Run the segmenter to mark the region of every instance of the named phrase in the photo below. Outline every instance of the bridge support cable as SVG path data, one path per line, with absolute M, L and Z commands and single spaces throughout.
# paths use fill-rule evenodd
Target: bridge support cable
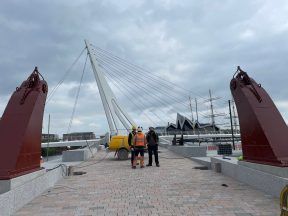
M 187 98 L 192 95 L 194 95 L 199 98 L 205 100 L 205 97 L 201 96 L 200 94 L 190 90 L 183 88 L 183 86 L 178 85 L 162 77 L 155 75 L 156 74 L 151 75 L 150 76 L 151 72 L 144 68 L 130 62 L 124 59 L 117 56 L 111 52 L 100 48 L 95 46 L 93 46 L 97 52 L 101 53 L 104 55 L 109 56 L 116 60 L 117 60 L 123 64 L 128 65 L 132 67 L 134 71 L 141 71 L 142 74 L 146 74 L 149 78 L 150 79 L 155 82 L 160 80 L 161 82 L 162 87 L 166 86 L 169 90 L 169 88 L 174 88 L 174 90 L 179 91 L 181 91 Z M 226 100 L 222 99 L 224 104 L 224 101 L 226 104 Z
M 108 72 L 112 79 L 115 79 L 120 83 L 124 84 L 132 89 L 137 89 L 141 88 L 141 94 L 138 93 L 134 91 L 129 91 L 131 95 L 132 93 L 136 94 L 134 98 L 139 100 L 140 99 L 144 98 L 146 102 L 152 102 L 151 106 L 155 105 L 151 99 L 152 98 L 160 103 L 165 107 L 169 107 L 169 105 L 172 109 L 173 107 L 171 103 L 166 103 L 158 97 L 154 97 L 156 96 L 150 93 L 152 92 L 148 90 L 151 90 L 145 86 L 141 86 L 137 85 L 133 79 L 129 77 L 124 77 L 123 74 L 114 73 L 110 72 L 116 69 L 111 66 L 112 65 L 102 64 L 102 60 L 98 59 L 99 62 L 103 68 L 105 72 Z M 121 83 L 121 79 L 125 81 Z M 157 109 L 159 110 L 159 106 Z M 141 95 L 141 97 L 138 96 Z M 143 93 L 144 91 L 144 95 Z
M 149 100 L 152 104 L 146 108 L 155 107 L 155 104 L 159 104 L 156 110 L 165 109 L 166 108 L 172 111 L 188 114 L 191 107 L 186 99 L 190 98 L 192 93 L 202 99 L 203 99 L 203 103 L 198 101 L 198 106 L 204 104 L 205 106 L 205 98 L 184 88 L 173 83 L 159 76 L 152 74 L 148 71 L 113 54 L 112 53 L 92 45 L 90 46 L 94 48 L 93 50 L 93 54 L 99 63 L 103 70 L 103 74 L 107 77 L 109 75 L 111 80 L 115 80 L 117 82 L 111 82 L 115 85 L 115 83 L 119 83 L 118 88 L 123 85 L 132 89 L 129 95 L 132 93 L 139 96 L 135 98 L 144 98 L 144 101 L 148 102 Z M 204 118 L 206 111 L 203 111 L 203 109 L 198 107 L 199 112 L 197 113 Z M 129 91 L 126 87 L 125 91 Z M 114 106 L 118 107 L 116 104 Z M 227 107 L 227 104 L 224 105 Z
M 133 79 L 136 79 L 147 85 L 151 88 L 164 94 L 175 102 L 178 103 L 183 103 L 183 100 L 178 99 L 180 98 L 187 99 L 186 94 L 183 94 L 183 93 L 175 95 L 177 93 L 173 91 L 175 87 L 171 86 L 163 85 L 163 81 L 153 78 L 153 76 L 149 75 L 149 76 L 138 69 L 133 68 L 133 66 L 127 64 L 123 64 L 123 62 L 116 60 L 109 56 L 96 52 L 96 56 L 104 62 L 106 63 L 104 64 L 112 65 L 116 68 L 117 68 L 119 72 L 124 72 L 122 76 L 127 76 L 127 74 L 125 74 L 125 71 L 128 72 L 133 75 Z M 156 86 L 151 83 L 157 83 L 157 86 Z M 186 106 L 188 106 L 189 105 L 183 104 Z M 160 87 L 160 86 L 164 88 L 158 88 Z
M 149 71 L 143 68 L 117 56 L 110 52 L 102 49 L 98 47 L 95 47 L 95 48 L 98 52 L 111 57 L 116 60 L 117 60 L 123 64 L 128 65 L 133 68 L 133 70 L 137 71 L 141 71 L 142 75 L 144 73 L 153 81 L 159 81 L 159 80 L 163 81 L 161 85 L 165 86 L 168 88 L 173 88 L 177 87 L 179 91 L 181 89 L 183 95 L 183 91 L 185 95 L 186 93 L 188 97 L 192 92 L 190 91 L 185 89 L 180 86 L 179 86 L 174 83 L 167 80 L 162 77 L 155 75 L 151 76 Z M 199 97 L 201 97 L 200 95 Z M 159 79 L 156 79 L 157 78 Z
M 94 46 L 97 52 L 101 53 L 102 55 L 109 56 L 109 57 L 114 59 L 121 63 L 121 64 L 128 65 L 133 68 L 133 71 L 140 71 L 142 75 L 143 74 L 146 74 L 149 78 L 151 80 L 154 82 L 156 82 L 158 81 L 161 86 L 165 88 L 172 89 L 175 91 L 178 91 L 187 98 L 192 95 L 196 95 L 194 96 L 195 98 L 197 97 L 201 99 L 205 100 L 205 97 L 201 96 L 200 94 L 190 90 L 186 89 L 181 86 L 174 83 L 166 79 L 163 79 L 163 77 L 158 76 L 154 74 L 153 75 L 149 75 L 152 74 L 147 70 L 124 59 L 117 56 L 111 52 L 102 49 Z M 214 103 L 218 105 L 216 106 L 222 107 L 225 103 L 225 107 L 227 107 L 226 100 L 222 99 L 222 103 L 216 102 Z M 202 101 L 199 101 L 199 105 L 201 102 Z
M 83 54 L 86 48 L 83 48 L 83 49 L 79 55 L 70 66 L 66 71 L 63 76 L 57 84 L 52 90 L 50 94 L 47 96 L 46 105 L 48 104 L 56 91 L 61 85 L 69 74 L 74 66 L 78 61 Z
M 131 89 L 134 89 L 134 91 L 138 97 L 138 99 L 140 94 L 142 98 L 143 97 L 150 97 L 150 102 L 152 98 L 156 100 L 164 106 L 166 107 L 166 106 L 170 104 L 163 101 L 165 100 L 162 100 L 153 94 L 152 95 L 150 90 L 147 86 L 143 85 L 144 82 L 141 79 L 140 81 L 130 77 L 125 77 L 124 78 L 123 73 L 118 73 L 119 71 L 115 73 L 115 70 L 113 70 L 113 66 L 107 65 L 105 66 L 106 70 L 108 67 L 110 71 L 114 71 L 114 73 L 112 72 L 114 76 L 118 81 L 123 80 L 124 80 L 125 84 L 131 87 Z M 99 62 L 102 62 L 102 60 L 99 60 Z M 142 93 L 144 92 L 145 94 Z M 148 99 L 147 101 L 149 101 Z
M 106 77 L 116 86 L 118 90 L 122 92 L 125 97 L 129 99 L 129 103 L 130 101 L 139 111 L 143 112 L 143 113 L 152 123 L 156 125 L 156 124 L 149 116 L 145 114 L 144 110 L 147 105 L 146 106 L 143 102 L 143 99 L 141 100 L 138 99 L 137 102 L 140 103 L 143 108 L 142 108 L 135 102 L 135 98 L 139 96 L 140 95 L 135 95 L 133 96 L 132 92 L 128 90 L 127 86 L 126 85 L 122 85 L 122 86 L 112 78 L 110 78 L 114 76 L 115 75 L 111 75 L 107 70 L 105 74 L 105 78 Z M 151 113 L 157 117 L 162 123 L 163 119 L 159 117 L 156 113 L 152 112 Z M 125 90 L 122 89 L 124 88 Z M 127 93 L 124 92 L 126 91 Z
M 168 86 L 163 85 L 161 80 L 152 79 L 151 76 L 148 76 L 140 71 L 135 70 L 128 65 L 125 65 L 121 64 L 121 62 L 114 61 L 114 60 L 108 57 L 104 57 L 100 55 L 97 52 L 97 56 L 103 60 L 106 64 L 111 65 L 112 65 L 117 68 L 119 72 L 126 72 L 126 74 L 124 73 L 125 76 L 127 76 L 127 72 L 131 75 L 136 79 L 141 80 L 142 84 L 143 82 L 147 85 L 148 85 L 153 89 L 161 92 L 165 94 L 166 94 L 166 96 L 171 98 L 178 103 L 182 103 L 184 102 L 178 98 L 187 98 L 181 93 L 182 94 L 178 94 L 174 91 L 174 87 L 172 86 L 166 87 Z M 157 83 L 157 87 L 154 85 L 151 84 L 153 83 Z M 166 93 L 169 91 L 169 94 Z
M 127 80 L 126 78 L 126 83 L 133 83 L 136 81 L 129 79 L 130 78 L 126 75 L 125 77 L 125 72 L 124 70 L 119 70 L 119 68 L 116 68 L 115 64 L 112 64 L 114 63 L 110 61 L 110 62 L 103 60 L 97 55 L 98 60 L 101 62 L 101 65 L 109 65 L 106 67 L 109 67 L 111 71 L 116 71 L 118 77 L 118 81 L 121 80 L 125 79 L 126 76 Z M 138 78 L 139 83 L 147 83 L 142 80 L 139 80 Z M 151 94 L 151 89 L 148 89 L 148 95 L 150 91 L 150 96 Z M 168 101 L 168 107 L 170 104 L 170 107 L 172 103 L 169 103 Z M 204 114 L 200 113 L 201 116 L 204 116 Z M 140 87 L 136 87 L 136 89 L 138 88 Z M 161 101 L 163 98 L 162 96 Z M 189 105 L 186 106 L 189 107 Z M 183 109 L 183 106 L 182 107 Z
M 124 90 L 120 88 L 124 88 L 127 93 L 128 91 L 128 94 L 123 93 L 125 96 L 130 95 L 131 95 L 131 97 L 129 96 L 131 102 L 139 108 L 139 106 L 137 106 L 135 101 L 140 102 L 143 108 L 141 110 L 141 108 L 138 110 L 142 111 L 147 107 L 151 106 L 151 104 L 145 105 L 145 102 L 149 102 L 149 100 L 145 100 L 143 96 L 139 97 L 139 94 L 135 93 L 135 91 L 131 91 L 131 89 L 134 89 L 138 87 L 137 85 L 131 86 L 130 82 L 128 81 L 123 82 L 119 82 L 119 78 L 121 78 L 114 75 L 116 74 L 111 73 L 110 69 L 108 69 L 107 65 L 101 65 L 101 66 L 104 70 L 107 73 L 104 73 L 104 77 L 105 76 L 110 80 L 112 81 L 115 86 L 117 86 L 117 90 L 118 88 L 122 93 L 123 91 Z M 163 121 L 163 119 L 158 116 L 155 112 L 153 112 L 149 111 L 152 113 L 161 121 Z M 142 94 L 145 96 L 147 96 L 147 94 Z M 117 79 L 118 81 L 118 82 L 116 81 Z M 129 87 L 130 89 L 127 88 Z M 100 60 L 99 62 L 101 62 Z
M 76 109 L 76 108 L 78 101 L 80 91 L 84 75 L 87 61 L 88 57 L 88 55 L 86 55 L 86 57 L 84 65 L 81 76 L 79 84 L 76 95 L 73 108 L 70 120 L 67 131 L 67 134 L 71 133 L 70 132 L 70 131 L 73 121 Z
M 125 68 L 126 67 L 122 64 L 121 66 L 121 62 L 116 62 L 113 60 L 108 56 L 106 56 L 104 57 L 96 53 L 98 59 L 102 58 L 101 59 L 107 63 L 105 64 L 113 65 L 117 64 L 117 68 L 122 67 L 122 68 L 124 67 L 125 71 L 128 71 L 132 73 L 137 78 L 141 72 L 138 73 L 134 72 L 133 67 L 132 69 L 128 67 Z M 163 92 L 162 88 L 159 88 L 159 86 L 155 87 L 155 86 L 150 87 L 156 90 L 156 92 L 161 92 L 161 90 L 166 96 L 171 98 L 171 97 L 174 92 L 175 91 L 171 91 L 170 85 L 168 88 L 169 93 L 165 92 Z M 181 108 L 185 107 L 189 108 L 189 104 L 186 104 L 181 101 L 180 101 L 177 99 L 181 96 L 177 95 L 177 97 L 174 96 L 174 98 L 172 97 L 173 102 L 180 103 L 178 102 L 182 103 L 182 107 Z M 140 83 L 151 83 L 151 77 L 146 78 L 148 79 L 144 80 L 140 80 Z M 122 71 L 122 74 L 125 78 L 125 72 L 123 73 Z M 145 75 L 141 75 L 142 79 L 144 77 L 145 79 Z M 170 101 L 168 103 L 171 107 L 171 101 Z M 162 84 L 160 83 L 162 82 L 158 83 L 156 84 Z M 151 92 L 151 89 L 148 90 Z M 163 97 L 160 99 L 163 100 Z M 168 86 L 164 86 L 166 87 Z M 184 103 L 184 107 L 183 105 Z M 119 72 L 119 69 L 118 70 Z
M 119 85 L 115 80 L 110 78 L 110 76 L 107 76 L 105 73 L 105 77 L 109 80 L 111 81 L 109 82 L 113 82 L 116 87 L 118 87 L 118 90 L 121 91 L 126 98 L 129 99 L 129 103 L 130 102 L 140 111 L 142 110 L 141 107 L 134 102 L 134 98 L 129 95 L 130 92 L 128 92 L 128 95 L 124 90 L 123 92 L 122 86 Z M 143 112 L 143 113 L 148 120 L 153 124 L 156 125 L 156 121 L 155 123 L 147 114 Z M 162 121 L 158 115 L 157 118 L 158 118 Z M 125 87 L 124 85 L 123 87 Z
M 101 99 L 105 112 L 109 127 L 110 131 L 112 135 L 115 135 L 119 133 L 118 129 L 120 129 L 119 120 L 126 129 L 128 131 L 129 131 L 132 125 L 136 125 L 135 123 L 129 115 L 122 109 L 118 109 L 121 107 L 118 102 L 110 87 L 106 81 L 103 74 L 95 55 L 94 54 L 94 50 L 90 43 L 86 40 L 85 41 L 85 42 L 87 50 L 90 60 L 92 68 L 99 91 Z
M 102 59 L 105 64 L 112 65 L 116 67 L 117 65 L 117 71 L 121 73 L 121 79 L 123 74 L 123 78 L 124 77 L 128 75 L 124 73 L 128 71 L 129 71 L 129 74 L 133 74 L 136 78 L 141 83 L 148 83 L 148 85 L 151 84 L 151 77 L 142 76 L 141 71 L 134 71 L 132 67 L 132 70 L 128 64 L 124 64 L 119 60 L 116 61 L 106 54 L 107 55 L 101 55 L 103 54 L 96 53 L 98 59 Z M 185 105 L 180 108 L 180 109 L 187 106 L 187 110 L 189 106 L 190 108 L 189 104 L 187 105 L 185 104 L 181 101 L 177 100 L 179 97 L 179 95 L 177 95 L 176 100 L 172 96 L 173 91 L 169 90 L 169 93 L 165 92 L 162 88 L 159 88 L 159 86 L 155 87 L 150 85 L 149 88 L 153 89 L 166 95 L 167 97 L 172 98 L 173 102 L 171 104 L 170 102 L 172 101 L 167 102 L 171 105 L 174 102 L 178 103 L 179 102 Z M 204 117 L 207 115 L 202 113 L 200 111 L 200 115 Z M 162 97 L 161 100 L 162 100 L 166 99 Z M 158 85 L 162 83 L 160 82 L 158 82 Z M 206 101 L 201 102 L 204 104 L 205 102 Z M 118 69 L 121 68 L 122 68 L 122 70 Z M 148 78 L 145 80 L 143 79 Z M 138 78 L 141 77 L 141 79 Z M 226 103 L 225 106 L 227 106 Z M 141 74 L 140 76 L 138 75 Z
M 170 96 L 172 95 L 167 92 L 163 91 L 161 88 L 151 85 L 150 80 L 146 80 L 142 79 L 139 75 L 131 77 L 127 76 L 126 72 L 130 69 L 126 68 L 121 70 L 117 67 L 111 62 L 98 58 L 98 61 L 101 62 L 101 65 L 105 65 L 111 69 L 112 73 L 116 74 L 120 80 L 126 80 L 127 83 L 133 83 L 137 82 L 136 89 L 136 90 L 141 88 L 141 90 L 146 91 L 150 97 L 152 97 L 160 102 L 160 103 L 166 107 L 167 105 L 172 107 L 180 102 L 182 104 L 181 108 L 183 109 L 183 107 L 187 108 L 188 110 L 189 105 L 184 103 L 185 102 L 174 100 L 176 99 Z M 157 97 L 157 94 L 162 92 L 161 97 Z M 169 101 L 168 98 L 169 98 L 173 99 Z M 163 97 L 164 94 L 167 97 Z
M 158 97 L 162 101 L 169 105 L 167 106 L 177 107 L 181 109 L 185 108 L 184 107 L 188 109 L 189 105 L 178 99 L 182 96 L 178 96 L 177 98 L 171 96 L 173 95 L 169 93 L 171 92 L 164 91 L 161 87 L 153 85 L 152 85 L 150 80 L 145 80 L 141 77 L 137 76 L 133 76 L 133 78 L 130 77 L 126 75 L 125 70 L 126 72 L 129 70 L 125 69 L 120 69 L 115 67 L 117 66 L 112 65 L 107 62 L 103 61 L 111 68 L 113 67 L 113 73 L 115 73 L 120 76 L 121 76 L 121 79 L 128 79 L 133 83 L 138 82 L 136 83 L 140 85 L 136 89 L 136 90 L 141 88 L 141 90 L 146 89 L 149 93 L 150 96 L 153 96 L 153 98 Z M 162 96 L 164 95 L 165 97 Z

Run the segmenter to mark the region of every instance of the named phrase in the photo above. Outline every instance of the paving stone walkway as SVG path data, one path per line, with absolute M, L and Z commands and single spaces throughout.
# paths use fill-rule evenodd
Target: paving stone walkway
M 279 206 L 279 200 L 253 189 L 247 185 L 241 183 L 210 170 L 200 170 L 194 168 L 202 166 L 192 161 L 181 157 L 161 147 L 160 160 L 161 167 L 146 167 L 143 169 L 132 170 L 128 161 L 119 161 L 113 158 L 113 153 L 106 154 L 105 150 L 98 152 L 96 156 L 90 160 L 80 164 L 76 170 L 87 172 L 86 174 L 77 176 L 70 176 L 58 182 L 56 186 L 35 199 L 18 211 L 15 215 L 20 216 L 37 215 L 66 216 L 77 215 L 81 216 L 96 215 L 174 215 L 209 216 L 276 216 L 280 215 Z

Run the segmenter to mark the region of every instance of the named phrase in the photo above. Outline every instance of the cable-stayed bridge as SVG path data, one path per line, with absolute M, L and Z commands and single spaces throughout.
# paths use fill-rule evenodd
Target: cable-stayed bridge
M 87 54 L 70 121 L 67 132 L 70 132 L 72 126 L 80 90 L 87 61 L 89 57 L 99 91 L 111 135 L 122 134 L 127 134 L 132 125 L 139 126 L 169 126 L 169 123 L 175 122 L 175 117 L 177 113 L 181 113 L 182 115 L 191 117 L 189 120 L 191 127 L 183 130 L 197 131 L 196 125 L 201 126 L 201 122 L 209 122 L 213 128 L 217 126 L 222 129 L 226 129 L 226 134 L 231 128 L 237 131 L 237 122 L 235 119 L 236 114 L 232 117 L 233 123 L 229 122 L 228 103 L 225 101 L 213 101 L 218 98 L 213 98 L 209 89 L 209 99 L 183 87 L 181 84 L 176 84 L 170 81 L 168 77 L 163 77 L 152 72 L 147 69 L 129 61 L 119 57 L 111 52 L 95 46 L 87 41 L 85 41 L 85 47 L 70 68 L 70 70 L 87 50 Z M 47 104 L 57 89 L 63 82 L 70 71 L 68 69 L 63 78 L 52 91 L 48 97 Z M 206 132 L 203 136 L 207 136 L 207 131 L 198 129 L 198 133 Z

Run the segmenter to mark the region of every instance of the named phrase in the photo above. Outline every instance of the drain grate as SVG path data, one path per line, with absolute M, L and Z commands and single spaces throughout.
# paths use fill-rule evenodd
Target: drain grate
M 72 173 L 74 174 L 72 175 L 82 175 L 87 173 L 82 171 L 77 171 Z
M 198 167 L 193 167 L 193 169 L 206 170 L 208 170 L 208 167 L 204 166 L 200 166 Z

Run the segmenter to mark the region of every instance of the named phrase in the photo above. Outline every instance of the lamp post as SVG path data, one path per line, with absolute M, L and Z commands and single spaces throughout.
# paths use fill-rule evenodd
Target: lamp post
M 46 153 L 47 161 L 49 160 L 49 152 L 48 154 L 49 150 L 50 136 L 50 115 L 49 113 L 48 124 L 48 138 L 47 149 Z
M 229 108 L 230 120 L 231 128 L 232 140 L 233 150 L 235 150 L 234 133 L 233 128 L 232 118 L 231 107 L 231 103 L 230 105 L 231 101 L 229 100 L 228 99 Z

